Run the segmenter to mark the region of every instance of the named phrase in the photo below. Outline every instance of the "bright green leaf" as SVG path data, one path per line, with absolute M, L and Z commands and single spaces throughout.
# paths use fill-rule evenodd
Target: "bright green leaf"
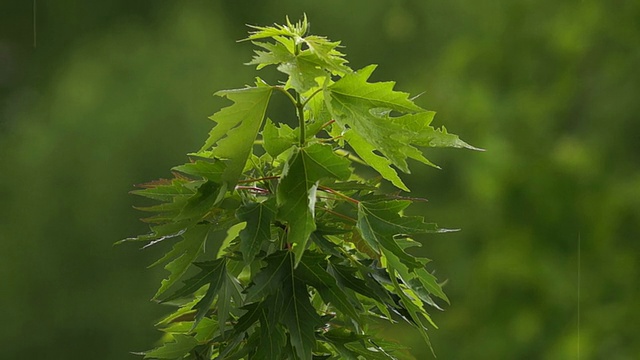
M 288 239 L 292 246 L 298 263 L 306 247 L 310 235 L 315 229 L 315 207 L 317 183 L 320 179 L 329 177 L 344 180 L 348 179 L 351 173 L 348 160 L 336 155 L 329 146 L 315 144 L 305 148 L 297 149 L 287 163 L 277 190 L 278 210 L 278 218 L 288 223 Z
M 234 104 L 224 108 L 210 117 L 216 124 L 209 134 L 207 141 L 200 151 L 203 152 L 213 147 L 211 154 L 214 157 L 226 160 L 227 167 L 222 175 L 222 179 L 232 185 L 236 183 L 252 150 L 254 141 L 262 124 L 269 100 L 272 93 L 272 88 L 268 86 L 259 86 L 241 89 L 220 91 L 215 95 L 229 98 Z
M 275 158 L 283 152 L 291 147 L 298 142 L 298 133 L 285 124 L 280 124 L 277 126 L 269 119 L 267 119 L 262 133 L 263 141 L 263 147 L 268 154 Z
M 171 169 L 185 174 L 200 177 L 213 182 L 220 183 L 222 176 L 226 167 L 224 163 L 220 161 L 214 161 L 214 162 L 202 160 L 197 160 L 194 162 L 184 164 Z
M 154 296 L 155 300 L 184 275 L 188 268 L 201 252 L 211 226 L 205 225 L 198 225 L 190 228 L 182 235 L 183 239 L 174 245 L 171 251 L 153 264 L 151 266 L 165 262 L 173 258 L 164 268 L 171 273 L 167 279 L 162 280 L 161 286 Z
M 198 344 L 198 340 L 193 337 L 188 335 L 177 334 L 173 336 L 174 342 L 166 343 L 156 349 L 145 352 L 145 359 L 151 358 L 160 359 L 178 359 L 189 353 Z

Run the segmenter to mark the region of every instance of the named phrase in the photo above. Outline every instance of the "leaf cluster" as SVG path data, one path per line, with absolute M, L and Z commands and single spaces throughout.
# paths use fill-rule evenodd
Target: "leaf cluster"
M 143 241 L 145 247 L 172 241 L 172 248 L 153 265 L 163 264 L 168 273 L 153 299 L 176 306 L 176 310 L 156 325 L 165 333 L 161 346 L 141 354 L 150 359 L 382 359 L 411 358 L 403 347 L 375 336 L 377 323 L 405 321 L 417 329 L 428 344 L 427 327 L 434 325 L 428 312 L 448 301 L 438 281 L 425 267 L 429 260 L 412 255 L 408 248 L 421 245 L 410 236 L 448 231 L 417 217 L 403 215 L 413 199 L 380 192 L 380 182 L 387 180 L 401 190 L 409 191 L 396 171 L 409 172 L 407 158 L 431 165 L 419 149 L 427 147 L 472 147 L 445 130 L 430 126 L 434 113 L 421 108 L 405 93 L 394 90 L 394 82 L 369 82 L 374 65 L 355 71 L 349 68 L 339 42 L 308 34 L 307 17 L 294 24 L 254 27 L 247 40 L 259 47 L 250 63 L 260 69 L 273 64 L 287 79 L 273 86 L 258 78 L 253 86 L 215 93 L 234 102 L 210 117 L 215 124 L 202 148 L 191 155 L 191 162 L 173 168 L 173 177 L 140 185 L 133 193 L 156 201 L 153 205 L 138 208 L 153 215 L 142 220 L 150 223 L 150 233 L 123 241 Z M 275 93 L 288 97 L 299 125 L 296 129 L 265 117 L 271 97 Z M 378 172 L 382 178 L 365 179 L 359 171 L 367 166 Z

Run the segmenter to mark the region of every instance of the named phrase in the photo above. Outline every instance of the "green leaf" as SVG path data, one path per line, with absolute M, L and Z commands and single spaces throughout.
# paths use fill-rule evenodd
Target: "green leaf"
M 304 359 L 311 359 L 311 354 L 315 341 L 314 329 L 321 324 L 321 320 L 309 300 L 309 295 L 305 283 L 294 277 L 294 257 L 291 251 L 279 251 L 265 258 L 267 265 L 255 275 L 253 283 L 247 292 L 247 300 L 250 301 L 268 296 L 266 300 L 259 305 L 251 305 L 247 314 L 243 315 L 239 321 L 243 323 L 243 328 L 245 328 L 262 316 L 260 307 L 265 303 L 269 303 L 268 310 L 271 321 L 280 321 L 284 324 L 299 358 Z
M 174 220 L 178 220 L 191 219 L 196 221 L 202 219 L 220 199 L 220 196 L 226 191 L 226 187 L 211 181 L 207 181 L 198 188 L 196 193 L 188 199 L 185 205 L 180 212 L 175 218 Z
M 351 289 L 367 297 L 383 302 L 383 300 L 368 286 L 366 282 L 355 275 L 358 271 L 358 269 L 352 267 L 336 264 L 329 262 L 329 272 L 341 286 Z
M 435 232 L 435 229 L 432 230 L 432 224 L 424 224 L 421 217 L 401 217 L 398 213 L 411 202 L 396 200 L 392 201 L 373 203 L 368 203 L 360 202 L 358 206 L 358 220 L 357 227 L 363 237 L 372 248 L 378 250 L 382 247 L 387 249 L 395 254 L 410 268 L 415 268 L 423 266 L 422 262 L 405 252 L 395 239 L 395 235 L 403 235 L 428 232 Z
M 201 269 L 200 273 L 184 281 L 184 286 L 162 301 L 166 302 L 191 295 L 204 286 L 209 285 L 207 291 L 202 299 L 192 308 L 196 310 L 194 326 L 204 317 L 212 304 L 217 293 L 224 283 L 227 275 L 226 266 L 227 261 L 224 257 L 213 261 L 193 263 Z
M 334 277 L 325 270 L 327 263 L 324 259 L 326 255 L 315 253 L 307 253 L 299 264 L 296 270 L 296 277 L 317 289 L 325 303 L 333 305 L 336 309 L 355 321 L 360 321 L 360 316 L 349 299 L 349 296 L 338 286 Z
M 304 36 L 308 29 L 308 22 L 305 14 L 302 20 L 293 25 L 287 16 L 285 25 L 274 24 L 274 26 L 255 26 L 249 25 L 249 27 L 254 29 L 257 31 L 250 32 L 250 36 L 245 40 L 253 40 L 271 37 L 275 38 L 283 36 L 297 38 Z
M 238 320 L 234 328 L 234 334 L 241 335 L 245 332 L 254 324 L 259 321 L 262 314 L 264 303 L 260 302 L 256 303 L 247 304 L 240 309 L 246 311 Z
M 192 349 L 198 345 L 198 340 L 191 336 L 180 334 L 173 335 L 175 342 L 166 343 L 156 349 L 145 352 L 145 359 L 151 358 L 160 359 L 178 359 L 189 353 Z
M 298 357 L 302 360 L 312 360 L 312 353 L 315 343 L 315 330 L 322 322 L 315 309 L 310 303 L 309 296 L 306 285 L 302 282 L 296 281 L 294 277 L 290 277 L 290 282 L 282 285 L 286 288 L 285 304 L 282 310 L 282 321 L 289 333 L 291 342 Z M 293 270 L 293 258 L 289 264 L 291 270 Z
M 416 302 L 421 302 L 416 298 L 411 298 L 405 291 L 398 281 L 395 275 L 395 269 L 401 269 L 401 271 L 405 273 L 404 276 L 409 276 L 407 271 L 403 269 L 403 268 L 406 268 L 394 254 L 387 250 L 383 249 L 385 256 L 390 263 L 389 270 L 390 279 L 394 287 L 396 295 L 400 297 L 402 306 L 407 312 L 413 322 L 414 327 L 418 329 L 424 340 L 429 346 L 433 353 L 433 351 L 427 331 L 427 327 L 424 321 L 425 319 L 430 323 L 435 326 L 435 325 L 428 314 L 422 306 L 416 304 Z
M 427 147 L 442 147 L 465 148 L 472 150 L 483 151 L 483 149 L 474 147 L 459 139 L 457 135 L 448 133 L 444 126 L 438 129 L 430 126 L 436 112 L 428 111 L 420 113 L 412 114 L 408 114 L 400 117 L 390 118 L 390 120 L 396 123 L 404 128 L 409 142 L 418 146 Z
M 257 203 L 254 202 L 246 204 L 239 208 L 236 215 L 239 220 L 246 222 L 246 227 L 239 233 L 240 241 L 240 250 L 246 264 L 251 263 L 260 250 L 263 244 L 271 240 L 271 225 L 276 213 L 275 199 Z
M 254 141 L 262 124 L 272 91 L 272 87 L 261 85 L 256 87 L 249 87 L 242 89 L 218 91 L 216 95 L 229 98 L 234 104 L 224 108 L 209 118 L 217 124 L 209 133 L 209 137 L 200 151 L 202 153 L 206 150 L 212 148 L 211 156 L 226 160 L 227 167 L 222 175 L 222 179 L 231 185 L 235 185 L 251 153 Z
M 262 308 L 260 314 L 260 342 L 256 353 L 252 359 L 260 359 L 267 360 L 280 359 L 281 357 L 282 351 L 286 344 L 286 335 L 281 325 L 273 321 L 272 317 L 269 315 L 266 309 Z
M 435 276 L 430 273 L 424 268 L 415 269 L 415 273 L 420 284 L 430 293 L 442 299 L 448 303 L 450 303 L 449 299 L 443 291 Z M 414 289 L 415 291 L 415 287 L 410 285 Z
M 255 41 L 253 44 L 266 50 L 267 51 L 255 50 L 255 55 L 251 61 L 245 64 L 248 65 L 257 65 L 257 69 L 259 70 L 269 65 L 276 65 L 293 61 L 295 57 L 284 44 L 278 42 L 274 43 L 259 42 Z
M 178 171 L 184 174 L 200 177 L 213 182 L 221 183 L 221 179 L 223 174 L 226 167 L 224 163 L 220 161 L 214 161 L 196 160 L 195 162 L 189 163 L 184 164 L 179 166 L 173 167 L 172 170 Z
M 290 262 L 291 254 L 289 251 L 278 251 L 263 259 L 268 264 L 254 275 L 252 286 L 248 287 L 246 301 L 253 301 L 264 297 L 277 291 L 287 279 L 292 276 L 291 269 L 288 268 Z
M 160 180 L 144 184 L 136 185 L 139 187 L 143 187 L 144 189 L 132 191 L 129 193 L 165 202 L 170 202 L 177 198 L 186 198 L 195 192 L 184 185 L 186 181 L 182 179 L 173 179 L 171 180 Z
M 336 50 L 340 45 L 340 41 L 334 42 L 330 42 L 327 38 L 322 36 L 311 35 L 303 38 L 302 40 L 309 50 L 301 52 L 300 58 L 304 58 L 308 62 L 316 64 L 320 67 L 328 70 L 335 74 L 342 75 L 351 72 L 351 69 L 346 65 L 347 61 L 344 57 L 345 55 Z
M 391 167 L 392 163 L 388 158 L 375 154 L 376 148 L 372 144 L 357 133 L 349 129 L 344 135 L 344 139 L 348 142 L 358 155 L 364 161 L 381 175 L 385 179 L 391 182 L 395 186 L 405 191 L 410 192 L 409 188 L 405 185 L 395 170 Z
M 296 262 L 299 262 L 308 242 L 310 234 L 315 230 L 315 207 L 317 183 L 321 178 L 333 178 L 345 180 L 350 176 L 349 161 L 336 155 L 329 146 L 314 144 L 306 148 L 297 149 L 287 163 L 277 190 L 278 212 L 278 218 L 288 223 L 288 241 L 293 245 L 293 249 L 296 256 Z
M 318 86 L 318 78 L 327 77 L 328 75 L 325 71 L 318 67 L 307 59 L 301 56 L 297 56 L 292 61 L 284 63 L 278 66 L 278 70 L 290 76 L 285 87 L 288 88 L 292 88 L 299 93 L 303 93 Z
M 433 112 L 427 112 L 413 103 L 405 93 L 392 90 L 396 83 L 390 82 L 371 83 L 367 81 L 376 66 L 372 65 L 353 73 L 348 74 L 328 87 L 325 97 L 327 106 L 335 120 L 346 130 L 345 138 L 362 159 L 398 188 L 408 191 L 391 165 L 395 166 L 407 174 L 409 170 L 406 159 L 411 158 L 433 166 L 415 146 L 450 146 L 474 148 L 463 142 L 453 135 L 434 130 L 429 124 L 433 117 Z M 388 116 L 393 111 L 405 115 L 397 117 Z
M 153 266 L 173 259 L 164 268 L 171 273 L 167 279 L 162 280 L 161 286 L 154 296 L 155 300 L 184 275 L 191 263 L 196 259 L 203 249 L 210 227 L 207 225 L 198 225 L 188 229 L 182 236 L 182 240 L 174 245 L 171 251 L 166 254 L 160 259 L 150 266 Z
M 218 325 L 223 333 L 225 329 L 227 320 L 230 316 L 233 309 L 241 307 L 243 304 L 243 297 L 241 293 L 243 289 L 238 280 L 227 271 L 225 271 L 223 282 L 217 292 L 218 298 L 216 306 L 217 314 L 219 325 Z
M 263 147 L 268 154 L 275 158 L 283 152 L 291 147 L 298 142 L 298 133 L 285 124 L 280 124 L 277 126 L 269 119 L 267 119 L 262 133 L 263 141 Z

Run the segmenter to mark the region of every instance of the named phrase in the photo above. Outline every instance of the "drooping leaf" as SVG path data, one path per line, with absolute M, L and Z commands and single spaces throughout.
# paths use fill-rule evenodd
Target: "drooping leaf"
M 401 258 L 403 262 L 411 268 L 421 267 L 423 264 L 414 257 L 408 254 L 399 246 L 394 237 L 397 235 L 408 234 L 415 232 L 422 232 L 420 228 L 413 228 L 403 227 L 395 222 L 401 218 L 393 208 L 390 209 L 384 206 L 388 203 L 374 203 L 366 204 L 361 202 L 358 206 L 358 229 L 363 237 L 371 247 L 379 251 L 381 247 L 388 249 Z
M 429 336 L 427 332 L 427 327 L 425 320 L 435 327 L 435 325 L 428 314 L 422 306 L 422 304 L 418 298 L 413 298 L 408 295 L 402 285 L 398 281 L 395 274 L 394 268 L 390 267 L 389 271 L 390 279 L 394 287 L 396 296 L 399 296 L 401 304 L 408 314 L 412 323 L 422 336 L 424 340 L 429 346 L 433 352 L 431 345 Z M 389 251 L 382 249 L 386 257 L 392 262 L 396 264 L 398 263 L 397 257 Z
M 195 194 L 189 198 L 184 206 L 174 219 L 175 220 L 184 220 L 188 219 L 196 221 L 201 219 L 210 211 L 214 204 L 220 200 L 220 196 L 226 191 L 226 185 L 221 185 L 212 181 L 206 181 L 200 186 Z
M 210 132 L 209 137 L 200 151 L 201 153 L 212 148 L 210 155 L 227 161 L 227 166 L 222 175 L 222 179 L 231 185 L 235 185 L 251 152 L 254 141 L 262 124 L 272 91 L 272 87 L 261 85 L 256 87 L 249 87 L 242 89 L 219 91 L 216 95 L 229 98 L 234 104 L 224 108 L 210 117 L 217 125 Z
M 284 330 L 281 325 L 273 321 L 273 317 L 269 315 L 267 309 L 262 308 L 259 321 L 260 321 L 260 340 L 257 351 L 253 358 L 254 359 L 261 359 L 265 360 L 280 359 L 283 350 L 286 344 L 286 335 Z M 275 309 L 271 309 L 270 311 L 275 311 Z
M 154 296 L 155 300 L 184 275 L 188 268 L 201 252 L 211 226 L 205 225 L 198 225 L 188 229 L 182 236 L 182 240 L 175 244 L 171 251 L 166 254 L 160 259 L 150 266 L 163 263 L 172 259 L 164 268 L 170 272 L 169 278 L 163 279 L 160 287 Z
M 190 352 L 195 347 L 198 345 L 198 340 L 191 336 L 180 334 L 173 335 L 174 342 L 165 343 L 161 346 L 155 349 L 145 352 L 144 359 L 179 359 Z
M 246 300 L 249 301 L 254 301 L 273 293 L 282 287 L 282 283 L 286 282 L 288 278 L 292 276 L 292 273 L 288 266 L 289 266 L 291 255 L 290 251 L 278 251 L 263 259 L 268 264 L 256 273 L 253 279 L 253 284 L 248 288 Z
M 324 255 L 316 253 L 306 253 L 296 270 L 296 277 L 317 289 L 325 303 L 331 304 L 338 310 L 352 319 L 356 321 L 360 321 L 360 316 L 351 302 L 348 295 L 337 285 L 336 280 L 332 275 L 325 270 L 327 265 Z
M 356 274 L 358 270 L 356 268 L 339 264 L 329 263 L 329 272 L 341 286 L 348 288 L 372 299 L 382 302 L 383 300 L 368 286 L 364 280 L 357 277 Z
M 272 43 L 254 41 L 253 44 L 263 49 L 264 50 L 254 50 L 255 54 L 252 60 L 245 64 L 250 65 L 257 65 L 257 69 L 259 70 L 269 65 L 276 65 L 293 61 L 295 59 L 295 55 L 283 44 L 278 42 Z
M 179 166 L 173 167 L 172 170 L 178 171 L 184 174 L 190 175 L 203 178 L 210 181 L 217 183 L 221 183 L 223 173 L 226 167 L 223 161 L 214 161 L 196 160 L 195 162 L 189 163 L 184 164 Z
M 218 299 L 216 305 L 218 322 L 222 333 L 226 328 L 226 323 L 234 309 L 243 306 L 243 297 L 241 293 L 243 289 L 238 280 L 227 271 L 225 271 L 223 282 L 217 292 Z
M 184 281 L 184 286 L 162 301 L 166 302 L 191 295 L 204 286 L 209 285 L 206 293 L 202 299 L 193 307 L 196 311 L 194 326 L 205 316 L 213 302 L 216 295 L 225 282 L 227 275 L 226 267 L 227 261 L 224 257 L 213 261 L 193 263 L 201 269 L 199 273 Z
M 145 184 L 137 185 L 139 187 L 143 187 L 143 189 L 138 190 L 134 190 L 129 193 L 133 194 L 143 196 L 148 198 L 165 202 L 172 202 L 176 198 L 186 198 L 193 194 L 194 191 L 185 186 L 185 180 L 179 179 L 174 179 L 170 180 L 166 180 L 163 182 L 154 182 Z
M 317 183 L 320 179 L 328 177 L 344 180 L 348 178 L 351 172 L 349 168 L 349 161 L 336 155 L 329 146 L 314 144 L 306 148 L 297 149 L 287 163 L 277 190 L 278 212 L 278 218 L 288 223 L 288 241 L 293 245 L 293 249 L 296 256 L 296 262 L 299 262 L 308 242 L 310 234 L 315 230 L 315 207 Z
M 282 321 L 289 333 L 291 342 L 295 350 L 296 355 L 302 360 L 312 360 L 312 353 L 315 343 L 315 330 L 322 322 L 315 309 L 310 302 L 309 295 L 305 284 L 296 280 L 294 277 L 290 277 L 290 282 L 282 284 L 285 290 L 285 303 L 282 312 Z M 289 264 L 291 271 L 293 270 L 293 259 L 291 258 Z
M 239 208 L 236 214 L 239 220 L 246 222 L 246 227 L 239 233 L 240 241 L 240 250 L 246 264 L 251 263 L 260 250 L 263 243 L 267 242 L 271 240 L 271 225 L 276 213 L 275 199 L 272 201 L 266 201 L 258 203 L 249 203 Z

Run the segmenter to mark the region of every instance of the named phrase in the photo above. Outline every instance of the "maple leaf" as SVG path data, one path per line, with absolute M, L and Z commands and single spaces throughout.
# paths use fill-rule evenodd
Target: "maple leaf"
M 227 278 L 226 266 L 227 262 L 226 257 L 212 261 L 207 262 L 193 263 L 202 270 L 194 276 L 184 281 L 184 286 L 162 301 L 166 302 L 191 295 L 204 286 L 209 285 L 206 293 L 193 307 L 196 311 L 194 326 L 205 316 L 219 291 L 223 286 Z
M 182 358 L 198 345 L 198 340 L 192 336 L 181 334 L 177 334 L 173 335 L 174 341 L 166 343 L 155 349 L 143 353 L 145 359 L 149 358 L 156 359 L 177 359 Z
M 246 264 L 250 264 L 261 249 L 262 244 L 271 240 L 271 223 L 276 215 L 275 201 L 266 201 L 259 203 L 252 203 L 246 204 L 239 208 L 236 214 L 239 220 L 246 222 L 246 227 L 239 233 L 240 241 L 240 250 Z
M 307 253 L 296 269 L 296 277 L 317 289 L 325 303 L 333 305 L 338 310 L 352 319 L 359 321 L 360 317 L 354 306 L 350 301 L 349 296 L 337 285 L 336 280 L 330 273 L 325 270 L 327 265 L 324 259 L 326 255 L 315 253 Z M 351 298 L 352 302 L 356 298 Z
M 229 98 L 234 104 L 224 108 L 209 118 L 216 123 L 204 145 L 196 155 L 214 157 L 226 160 L 226 168 L 221 176 L 222 180 L 228 182 L 229 185 L 235 185 L 251 153 L 253 144 L 262 124 L 273 88 L 258 82 L 258 86 L 232 90 L 217 91 L 215 95 Z
M 296 263 L 299 262 L 308 242 L 310 234 L 315 230 L 315 207 L 317 184 L 321 178 L 334 178 L 342 180 L 347 180 L 351 173 L 348 160 L 338 156 L 332 151 L 331 147 L 319 144 L 314 144 L 308 147 L 297 149 L 288 161 L 277 190 L 278 212 L 278 218 L 288 223 L 288 240 L 293 246 L 293 250 L 296 256 Z
M 217 183 L 222 183 L 222 176 L 224 173 L 226 167 L 224 163 L 220 161 L 196 160 L 196 161 L 178 166 L 173 167 L 172 170 L 178 171 L 185 174 L 203 178 L 210 181 Z
M 298 135 L 293 129 L 286 124 L 280 124 L 277 126 L 269 119 L 267 119 L 262 133 L 263 143 L 263 147 L 268 154 L 275 158 L 298 142 Z
M 263 50 L 256 50 L 253 59 L 246 65 L 257 65 L 258 70 L 270 65 L 277 65 L 277 69 L 289 76 L 285 88 L 294 88 L 300 95 L 324 82 L 318 78 L 327 78 L 332 74 L 343 75 L 352 71 L 346 64 L 345 55 L 337 50 L 341 42 L 333 42 L 322 36 L 313 35 L 305 36 L 308 25 L 305 16 L 304 20 L 294 25 L 287 20 L 287 25 L 277 25 L 273 27 L 252 27 L 258 31 L 252 33 L 246 40 L 256 40 L 270 38 L 276 41 L 272 43 L 253 41 L 254 44 Z
M 371 203 L 360 202 L 358 206 L 358 220 L 357 227 L 362 236 L 372 248 L 378 251 L 382 248 L 386 248 L 400 258 L 411 269 L 422 266 L 423 262 L 411 255 L 407 254 L 404 250 L 398 243 L 395 237 L 399 235 L 406 235 L 424 233 L 433 233 L 451 231 L 444 229 L 439 229 L 435 224 L 429 223 L 424 223 L 422 217 L 410 217 L 402 216 L 398 214 L 412 202 L 405 200 L 394 200 L 392 201 L 371 202 Z M 411 242 L 416 245 L 420 243 Z
M 447 133 L 445 128 L 436 130 L 429 125 L 435 113 L 424 110 L 409 99 L 409 94 L 392 90 L 395 82 L 381 82 L 371 83 L 367 81 L 377 66 L 371 65 L 356 72 L 348 74 L 328 87 L 325 96 L 326 105 L 335 120 L 345 130 L 344 137 L 362 159 L 398 188 L 409 191 L 391 166 L 393 165 L 405 173 L 410 173 L 406 159 L 410 158 L 435 167 L 415 146 L 430 147 L 462 147 L 478 150 L 462 141 L 456 136 Z M 389 116 L 392 111 L 403 115 L 395 117 Z
M 154 295 L 154 299 L 156 299 L 181 278 L 192 263 L 202 251 L 210 226 L 204 225 L 199 225 L 188 229 L 182 236 L 184 238 L 175 244 L 170 252 L 166 254 L 160 259 L 150 266 L 153 266 L 171 260 L 164 268 L 171 273 L 167 279 L 162 280 L 161 286 Z

